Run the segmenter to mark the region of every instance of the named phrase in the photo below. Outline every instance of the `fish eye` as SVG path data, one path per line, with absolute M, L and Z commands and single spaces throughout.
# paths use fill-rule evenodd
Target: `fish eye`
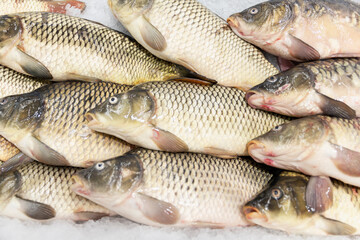
M 258 8 L 251 8 L 249 11 L 250 14 L 254 15 L 258 13 L 259 12 Z
M 268 82 L 272 83 L 276 82 L 277 78 L 274 76 L 271 77 L 267 79 L 269 80 L 267 80 Z
M 95 165 L 96 170 L 100 170 L 99 171 L 104 169 L 105 165 L 103 162 L 100 162 Z
M 5 98 L 1 100 L 0 101 L 0 105 L 5 105 L 8 101 L 9 100 Z
M 273 198 L 277 200 L 279 200 L 283 195 L 282 191 L 280 189 L 276 188 L 274 188 L 273 190 L 272 188 L 272 193 L 271 193 Z
M 276 132 L 282 130 L 283 127 L 280 125 L 275 127 L 274 126 L 273 131 L 275 131 Z
M 109 99 L 109 103 L 113 105 L 117 103 L 118 103 L 118 98 L 114 96 Z

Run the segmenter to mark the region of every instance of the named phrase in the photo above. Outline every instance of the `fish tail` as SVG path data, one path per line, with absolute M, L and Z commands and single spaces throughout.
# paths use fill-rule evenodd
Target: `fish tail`
M 49 12 L 66 14 L 67 13 L 67 9 L 65 8 L 69 7 L 77 9 L 83 12 L 86 6 L 87 5 L 83 2 L 75 0 L 66 0 L 62 1 L 47 1 L 48 9 L 49 7 Z

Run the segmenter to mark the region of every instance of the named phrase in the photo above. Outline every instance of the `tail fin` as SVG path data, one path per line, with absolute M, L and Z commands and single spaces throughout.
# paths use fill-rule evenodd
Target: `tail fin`
M 71 0 L 55 1 L 49 0 L 51 1 L 47 1 L 48 9 L 49 7 L 49 12 L 66 14 L 67 12 L 67 7 L 69 7 L 77 9 L 83 12 L 86 6 L 87 5 L 83 2 L 75 0 Z

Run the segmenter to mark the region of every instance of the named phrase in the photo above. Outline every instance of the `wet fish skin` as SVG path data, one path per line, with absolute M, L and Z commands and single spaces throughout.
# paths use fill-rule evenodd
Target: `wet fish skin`
M 50 166 L 35 162 L 30 163 L 22 166 L 15 170 L 0 175 L 0 189 L 1 193 L 0 202 L 0 215 L 15 218 L 27 220 L 34 220 L 43 221 L 57 219 L 70 219 L 76 221 L 83 221 L 91 219 L 97 219 L 105 216 L 116 215 L 111 211 L 106 209 L 86 199 L 75 194 L 71 189 L 71 177 L 78 169 L 70 167 L 60 167 Z
M 140 223 L 156 226 L 176 226 L 221 227 L 242 226 L 249 225 L 240 213 L 240 209 L 245 202 L 250 199 L 264 187 L 272 177 L 271 170 L 258 165 L 248 158 L 240 158 L 225 160 L 207 155 L 188 153 L 170 153 L 141 149 L 137 149 L 123 156 L 95 164 L 91 167 L 77 172 L 73 178 L 74 183 L 72 188 L 76 193 L 116 212 L 120 215 Z
M 199 74 L 215 80 L 221 85 L 237 87 L 245 91 L 254 86 L 262 82 L 268 77 L 279 72 L 273 65 L 266 60 L 260 50 L 240 39 L 234 34 L 224 20 L 222 19 L 195 0 L 156 0 L 136 1 L 110 0 L 108 2 L 114 14 L 138 42 L 153 54 L 161 58 L 184 66 Z
M 3 32 L 0 36 L 0 63 L 22 73 L 40 78 L 51 79 L 56 81 L 67 80 L 78 80 L 95 82 L 100 80 L 132 85 L 148 81 L 161 81 L 181 77 L 192 77 L 199 76 L 182 67 L 156 58 L 128 36 L 99 24 L 79 18 L 54 13 L 37 12 L 33 13 L 23 13 L 0 16 L 0 28 Z
M 360 186 L 360 174 L 358 166 L 360 162 L 360 121 L 358 118 L 350 120 L 323 116 L 313 116 L 295 120 L 276 127 L 269 132 L 252 140 L 248 144 L 248 152 L 256 161 L 267 164 L 274 167 L 301 172 L 313 176 L 329 176 L 355 186 Z
M 251 139 L 268 131 L 275 126 L 286 122 L 288 118 L 253 109 L 247 105 L 244 97 L 245 93 L 238 89 L 225 87 L 217 85 L 212 86 L 196 84 L 180 81 L 169 81 L 165 82 L 154 82 L 138 85 L 125 93 L 114 95 L 87 113 L 88 125 L 91 129 L 116 136 L 132 144 L 156 150 L 175 152 L 194 152 L 205 153 L 228 158 L 236 157 L 238 155 L 247 155 L 246 145 Z
M 94 162 L 121 155 L 131 149 L 130 145 L 114 137 L 100 133 L 91 131 L 86 125 L 86 121 L 84 114 L 89 110 L 106 99 L 111 95 L 125 91 L 129 86 L 103 82 L 96 83 L 76 82 L 64 82 L 51 84 L 40 88 L 30 93 L 11 96 L 0 99 L 0 134 L 15 145 L 28 156 L 36 160 L 50 165 L 73 166 L 83 167 L 90 165 Z
M 342 59 L 335 59 L 323 60 L 300 64 L 289 70 L 268 78 L 265 82 L 254 87 L 248 91 L 247 99 L 249 104 L 255 108 L 266 110 L 289 116 L 298 117 L 321 114 L 338 117 L 349 118 L 360 117 L 360 97 L 358 93 L 360 92 L 360 60 L 356 58 L 346 58 Z
M 67 7 L 72 8 L 78 9 L 82 12 L 87 5 L 83 2 L 75 0 L 46 0 L 47 1 L 41 0 L 24 0 L 20 1 L 8 0 L 2 0 L 0 3 L 0 15 L 16 13 L 25 12 L 33 12 L 37 11 L 44 12 L 52 12 L 63 13 L 63 14 L 67 13 Z
M 345 184 L 339 181 L 322 177 L 309 177 L 299 173 L 287 172 L 282 172 L 279 177 L 262 192 L 252 200 L 245 204 L 243 211 L 248 221 L 269 228 L 277 229 L 291 233 L 307 234 L 312 235 L 358 235 L 360 227 L 358 223 L 360 210 L 359 207 L 359 188 Z M 310 199 L 313 198 L 318 204 L 322 204 L 326 208 L 313 208 Z M 314 189 L 314 184 L 321 183 Z
M 339 57 L 360 57 L 358 38 L 359 38 L 360 18 L 360 7 L 357 3 L 346 0 L 342 1 L 330 0 L 298 0 L 294 1 L 288 0 L 276 0 L 274 1 L 267 1 L 249 8 L 239 13 L 234 14 L 228 18 L 228 22 L 237 35 L 268 52 L 286 59 L 302 62 L 321 59 Z

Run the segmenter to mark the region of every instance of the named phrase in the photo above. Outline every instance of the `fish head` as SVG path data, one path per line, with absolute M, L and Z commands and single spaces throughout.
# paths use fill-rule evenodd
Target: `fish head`
M 91 129 L 110 134 L 116 133 L 116 136 L 123 138 L 132 134 L 143 127 L 147 126 L 148 122 L 153 115 L 155 110 L 155 102 L 148 92 L 149 91 L 137 87 L 125 93 L 115 95 L 111 97 L 106 101 L 95 108 L 86 113 L 85 116 L 89 122 L 88 125 Z
M 312 213 L 307 207 L 305 195 L 308 179 L 306 176 L 298 173 L 290 172 L 282 172 L 265 190 L 258 194 L 255 198 L 244 205 L 243 212 L 247 220 L 255 224 L 269 228 L 283 230 L 289 232 L 301 232 L 303 228 L 309 221 L 311 219 Z
M 278 0 L 273 1 L 269 1 L 256 5 L 245 10 L 239 13 L 234 14 L 229 17 L 227 21 L 230 26 L 237 35 L 242 38 L 257 45 L 262 45 L 266 43 L 267 39 L 271 38 L 275 35 L 280 33 L 284 31 L 291 20 L 293 13 L 291 5 L 288 1 Z
M 26 130 L 31 129 L 38 126 L 42 119 L 44 115 L 44 102 L 40 95 L 32 94 L 25 94 L 23 95 L 17 95 L 5 97 L 0 100 L 0 133 L 6 138 L 22 130 Z
M 135 18 L 142 15 L 146 9 L 150 7 L 153 1 L 151 0 L 108 0 L 108 4 L 112 10 L 113 12 L 120 21 L 124 23 L 132 21 Z
M 300 171 L 302 170 L 298 168 L 301 162 L 309 158 L 323 142 L 327 139 L 328 133 L 328 129 L 324 120 L 319 117 L 306 117 L 308 118 L 297 119 L 281 125 L 277 126 L 267 133 L 254 139 L 248 143 L 248 153 L 257 161 L 274 167 L 291 170 Z
M 0 16 L 0 49 L 7 47 L 10 45 L 12 46 L 20 39 L 22 31 L 22 25 L 20 19 L 17 15 L 2 15 L 4 16 Z
M 78 194 L 99 204 L 108 207 L 114 205 L 119 204 L 129 197 L 140 183 L 142 179 L 143 173 L 142 163 L 138 155 L 129 153 L 123 156 L 112 159 L 102 162 L 95 163 L 92 167 L 78 171 L 72 178 L 72 190 Z
M 251 107 L 290 116 L 297 116 L 299 112 L 299 108 L 306 99 L 314 85 L 313 77 L 310 72 L 305 69 L 296 67 L 268 78 L 262 83 L 249 90 L 246 95 L 246 100 Z

